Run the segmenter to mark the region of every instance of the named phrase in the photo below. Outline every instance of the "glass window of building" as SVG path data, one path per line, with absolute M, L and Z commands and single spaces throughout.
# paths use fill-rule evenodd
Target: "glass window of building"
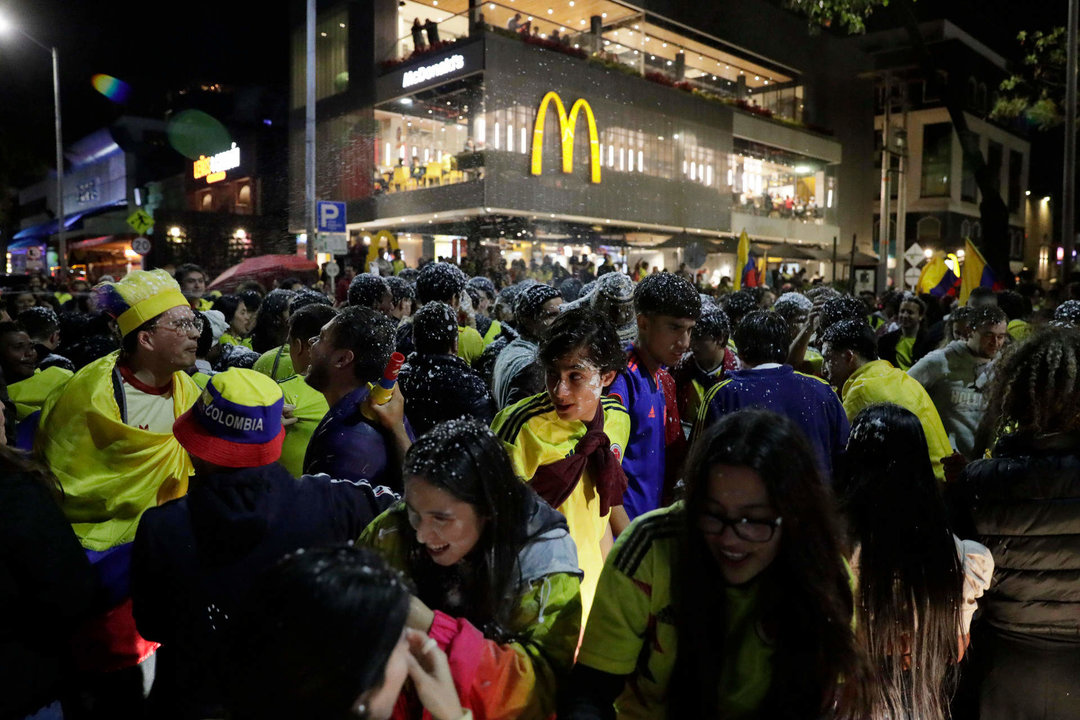
M 926 197 L 948 196 L 950 191 L 949 176 L 951 169 L 951 158 L 953 130 L 949 122 L 923 125 L 922 173 L 921 178 L 921 196 Z
M 977 202 L 977 184 L 974 169 L 971 162 L 966 153 L 961 150 L 962 156 L 961 200 L 968 202 Z
M 916 226 L 917 230 L 917 237 L 919 241 L 932 240 L 940 240 L 942 235 L 942 223 L 938 218 L 927 216 L 919 219 Z
M 729 158 L 729 170 L 733 212 L 807 221 L 822 222 L 825 209 L 830 208 L 835 190 L 835 178 L 826 172 L 824 164 L 820 161 L 737 138 L 734 142 L 735 152 Z
M 316 66 L 315 96 L 319 100 L 346 91 L 348 87 L 348 8 L 344 5 L 330 11 L 317 15 L 315 36 Z M 306 82 L 306 33 L 302 25 L 292 33 L 291 44 L 292 61 L 291 106 L 294 110 L 305 105 Z

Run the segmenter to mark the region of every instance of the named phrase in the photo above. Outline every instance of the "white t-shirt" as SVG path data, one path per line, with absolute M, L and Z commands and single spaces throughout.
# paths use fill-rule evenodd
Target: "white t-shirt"
M 121 365 L 120 370 L 122 378 L 127 412 L 126 425 L 157 433 L 171 433 L 175 417 L 172 396 L 172 383 L 160 388 L 155 388 L 138 380 L 130 370 Z

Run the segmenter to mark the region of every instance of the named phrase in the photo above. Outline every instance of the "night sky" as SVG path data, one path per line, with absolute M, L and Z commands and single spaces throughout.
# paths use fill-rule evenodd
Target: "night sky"
M 65 143 L 80 137 L 126 113 L 160 116 L 164 92 L 200 79 L 229 83 L 270 83 L 288 88 L 289 1 L 222 0 L 149 3 L 129 0 L 0 0 L 0 9 L 45 44 L 60 47 L 63 116 Z M 17 35 L 0 36 L 0 135 L 50 159 L 53 139 L 50 55 Z M 916 10 L 924 19 L 946 16 L 1008 58 L 1016 58 L 1016 31 L 1065 24 L 1066 1 L 1022 2 L 1015 0 L 918 0 Z M 90 78 L 95 73 L 111 74 L 129 83 L 134 90 L 125 107 L 116 105 L 92 89 Z M 872 25 L 888 24 L 890 12 L 886 9 Z

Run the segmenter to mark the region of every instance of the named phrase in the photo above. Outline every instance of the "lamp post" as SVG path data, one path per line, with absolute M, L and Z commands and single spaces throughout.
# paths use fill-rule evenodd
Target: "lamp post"
M 58 50 L 55 46 L 49 47 L 10 22 L 6 18 L 0 17 L 0 32 L 5 32 L 12 29 L 39 47 L 50 53 L 52 63 L 55 134 L 56 180 L 57 207 L 56 212 L 58 223 L 58 250 L 61 273 L 66 276 L 67 266 L 67 249 L 64 206 L 63 183 L 64 174 L 63 159 L 63 144 L 62 139 Z

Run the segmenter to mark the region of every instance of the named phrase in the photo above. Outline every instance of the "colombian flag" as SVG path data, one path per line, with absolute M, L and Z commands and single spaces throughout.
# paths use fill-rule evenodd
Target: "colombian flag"
M 930 294 L 936 297 L 955 295 L 960 281 L 954 272 L 946 263 L 944 257 L 939 254 L 933 257 L 922 269 L 916 287 L 917 294 Z
M 960 305 L 966 305 L 972 289 L 976 287 L 986 287 L 995 288 L 997 284 L 995 274 L 973 242 L 968 238 L 965 243 L 965 257 L 961 272 L 961 282 L 959 298 Z
M 757 287 L 760 283 L 760 275 L 756 263 L 756 258 L 750 249 L 750 240 L 744 229 L 740 236 L 737 252 L 737 262 L 735 274 L 733 281 L 733 287 L 737 291 L 744 287 Z

